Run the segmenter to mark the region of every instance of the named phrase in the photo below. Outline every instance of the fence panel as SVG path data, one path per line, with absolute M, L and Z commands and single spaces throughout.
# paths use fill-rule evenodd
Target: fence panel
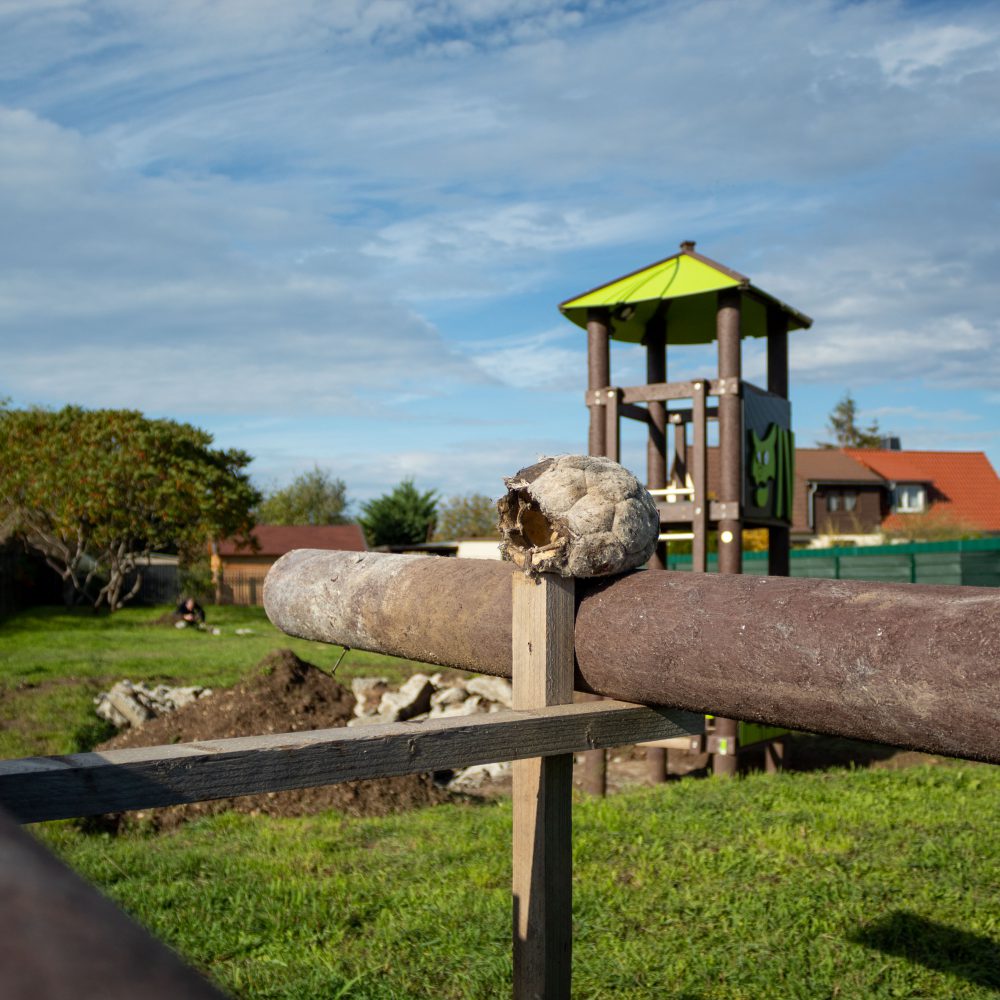
M 791 553 L 790 576 L 799 578 L 850 580 L 956 586 L 1000 587 L 1000 537 L 968 540 L 862 547 L 795 550 Z M 767 552 L 748 552 L 743 555 L 743 574 L 750 576 L 767 575 Z M 667 569 L 687 572 L 691 567 L 691 555 L 668 555 Z M 708 560 L 709 572 L 717 572 L 717 558 L 713 553 Z
M 264 573 L 243 573 L 227 570 L 219 588 L 219 603 L 243 606 L 263 606 L 263 593 Z

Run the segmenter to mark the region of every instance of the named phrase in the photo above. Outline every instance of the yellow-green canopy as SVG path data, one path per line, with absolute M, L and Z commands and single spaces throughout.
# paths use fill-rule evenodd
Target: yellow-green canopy
M 779 307 L 787 317 L 789 330 L 808 328 L 812 320 L 752 285 L 747 277 L 688 249 L 679 253 L 564 302 L 559 307 L 561 312 L 580 327 L 586 328 L 589 310 L 606 309 L 610 313 L 612 338 L 620 341 L 641 342 L 649 321 L 663 302 L 670 301 L 667 317 L 667 339 L 669 344 L 690 344 L 709 343 L 716 338 L 716 293 L 722 289 L 739 288 L 744 290 L 741 321 L 743 336 L 766 337 L 766 313 L 769 305 Z

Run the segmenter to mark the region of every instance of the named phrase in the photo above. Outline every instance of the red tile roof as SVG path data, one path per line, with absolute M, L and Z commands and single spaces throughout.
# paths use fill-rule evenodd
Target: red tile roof
M 839 449 L 805 448 L 795 448 L 795 486 L 793 496 L 793 515 L 791 529 L 797 535 L 813 532 L 809 524 L 809 484 L 816 483 L 874 487 L 884 486 L 884 478 Z
M 1000 531 L 1000 479 L 983 452 L 896 451 L 845 449 L 845 453 L 866 466 L 889 482 L 929 484 L 930 511 L 985 531 Z M 893 514 L 884 522 L 883 527 L 890 530 L 901 525 L 907 516 Z
M 258 545 L 258 549 L 238 548 L 234 539 L 225 539 L 219 542 L 218 550 L 219 556 L 280 556 L 293 549 L 308 548 L 353 551 L 365 551 L 367 547 L 361 527 L 355 524 L 340 525 L 307 525 L 297 526 L 259 525 L 254 528 L 252 534 Z

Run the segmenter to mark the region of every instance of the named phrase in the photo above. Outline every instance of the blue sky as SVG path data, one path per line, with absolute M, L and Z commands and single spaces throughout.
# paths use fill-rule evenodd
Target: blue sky
M 814 328 L 792 337 L 793 413 L 800 444 L 822 439 L 828 411 L 849 387 L 863 410 L 911 448 L 985 450 L 1000 468 L 1000 142 L 1000 9 L 997 5 L 767 0 L 674 3 L 585 0 L 332 0 L 174 0 L 170 3 L 0 0 L 0 395 L 22 404 L 130 407 L 199 424 L 224 445 L 248 449 L 259 484 L 282 483 L 317 462 L 345 479 L 355 501 L 379 494 L 406 476 L 444 493 L 501 492 L 501 477 L 543 454 L 585 450 L 585 335 L 556 312 L 558 301 L 673 252 L 684 239 L 815 318 Z M 711 354 L 680 348 L 670 356 L 671 378 L 711 372 Z M 642 381 L 643 357 L 629 347 L 615 352 L 612 371 L 619 385 Z M 645 451 L 637 431 L 628 436 L 623 460 L 640 472 Z M 746 354 L 746 377 L 762 381 L 759 350 Z

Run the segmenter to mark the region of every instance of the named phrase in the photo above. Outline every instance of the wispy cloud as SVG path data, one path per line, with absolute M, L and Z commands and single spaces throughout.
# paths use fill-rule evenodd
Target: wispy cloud
M 553 328 L 560 299 L 672 251 L 681 238 L 752 275 L 755 282 L 815 316 L 816 328 L 793 339 L 794 374 L 812 395 L 847 384 L 895 385 L 907 378 L 978 396 L 963 405 L 995 408 L 1000 337 L 992 291 L 1000 259 L 994 207 L 1000 194 L 1000 10 L 987 3 L 947 7 L 899 3 L 772 0 L 654 3 L 643 0 L 354 0 L 344 3 L 225 0 L 149 4 L 120 0 L 10 0 L 0 8 L 0 211 L 8 238 L 0 242 L 0 325 L 6 345 L 0 392 L 18 400 L 140 406 L 208 420 L 269 412 L 338 422 L 336 439 L 387 412 L 404 414 L 357 475 L 414 468 L 432 452 L 453 459 L 465 418 L 485 395 L 498 412 L 515 413 L 502 392 L 550 393 L 544 428 L 508 424 L 511 453 L 530 451 L 538 434 L 553 448 L 579 446 L 583 365 L 581 332 Z M 641 357 L 619 355 L 621 381 L 641 379 Z M 747 372 L 761 374 L 760 354 L 748 353 Z M 438 446 L 419 439 L 433 422 Z M 683 351 L 671 371 L 686 371 Z

